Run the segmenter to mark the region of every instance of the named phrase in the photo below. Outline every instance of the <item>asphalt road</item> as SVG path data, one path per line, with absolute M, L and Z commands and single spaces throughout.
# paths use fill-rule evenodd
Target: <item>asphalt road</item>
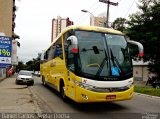
M 72 101 L 68 103 L 63 102 L 63 101 L 60 96 L 55 90 L 48 87 L 44 87 L 39 77 L 34 77 L 35 81 L 35 85 L 29 87 L 30 90 L 33 94 L 35 96 L 40 108 L 43 113 L 62 113 L 69 114 L 70 118 L 77 119 L 104 119 L 131 119 L 148 119 L 152 118 L 156 119 L 160 119 L 160 98 L 154 98 L 152 97 L 135 94 L 133 99 L 132 100 L 124 101 L 113 102 L 101 103 L 78 104 Z

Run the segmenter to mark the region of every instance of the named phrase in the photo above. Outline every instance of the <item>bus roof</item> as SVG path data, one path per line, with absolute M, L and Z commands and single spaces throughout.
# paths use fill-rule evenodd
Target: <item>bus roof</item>
M 121 34 L 123 33 L 117 30 L 111 29 L 113 28 L 109 28 L 94 26 L 77 26 L 71 25 L 73 26 L 69 26 L 63 31 L 65 32 L 72 29 L 75 30 L 77 29 L 82 30 L 94 31 L 103 32 L 113 33 L 117 34 Z M 63 33 L 63 32 L 62 31 L 62 33 Z
M 115 30 L 111 28 L 100 27 L 96 26 L 83 26 L 71 25 L 73 26 L 69 26 L 64 29 L 56 38 L 47 49 L 45 52 L 56 42 L 61 35 L 68 31 L 73 30 L 83 30 L 92 31 L 101 32 L 110 33 L 124 35 L 121 31 Z

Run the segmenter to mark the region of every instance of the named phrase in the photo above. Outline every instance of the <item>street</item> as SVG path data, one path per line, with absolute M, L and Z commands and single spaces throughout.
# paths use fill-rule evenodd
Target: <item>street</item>
M 70 117 L 74 119 L 85 118 L 89 119 L 106 118 L 118 119 L 121 118 L 130 118 L 128 119 L 135 118 L 140 119 L 144 116 L 148 115 L 153 117 L 154 116 L 158 119 L 160 118 L 160 115 L 157 114 L 160 112 L 160 99 L 156 98 L 148 97 L 136 94 L 132 100 L 126 101 L 113 102 L 101 103 L 78 104 L 72 101 L 69 101 L 69 103 L 63 102 L 63 101 L 58 93 L 52 89 L 48 87 L 44 87 L 41 82 L 40 77 L 34 77 L 35 84 L 34 86 L 18 85 L 15 84 L 15 78 L 8 78 L 0 82 L 0 101 L 1 99 L 0 106 L 0 112 L 6 113 L 10 112 L 27 113 L 66 113 L 71 114 Z

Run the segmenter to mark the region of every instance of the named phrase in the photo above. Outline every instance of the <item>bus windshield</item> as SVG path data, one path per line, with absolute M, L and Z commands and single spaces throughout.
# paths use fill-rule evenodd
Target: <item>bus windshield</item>
M 127 48 L 127 43 L 124 36 L 122 35 L 112 34 L 100 32 L 86 31 L 75 31 L 75 34 L 78 40 L 78 48 L 79 52 L 78 59 L 78 66 L 80 70 L 80 74 L 85 77 L 85 76 L 90 77 L 88 76 L 94 77 L 95 80 L 99 80 L 102 78 L 108 80 L 114 77 L 122 77 L 124 78 L 119 80 L 125 80 L 124 76 L 132 75 L 132 62 L 130 58 L 129 51 L 128 46 Z

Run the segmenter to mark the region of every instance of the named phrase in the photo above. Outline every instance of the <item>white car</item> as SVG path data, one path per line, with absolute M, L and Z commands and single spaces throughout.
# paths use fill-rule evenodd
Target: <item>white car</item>
M 35 70 L 34 75 L 40 77 L 40 71 L 36 71 Z
M 22 84 L 33 85 L 34 84 L 33 75 L 32 77 L 32 72 L 30 71 L 25 70 L 21 70 L 18 74 L 16 78 L 16 84 Z

